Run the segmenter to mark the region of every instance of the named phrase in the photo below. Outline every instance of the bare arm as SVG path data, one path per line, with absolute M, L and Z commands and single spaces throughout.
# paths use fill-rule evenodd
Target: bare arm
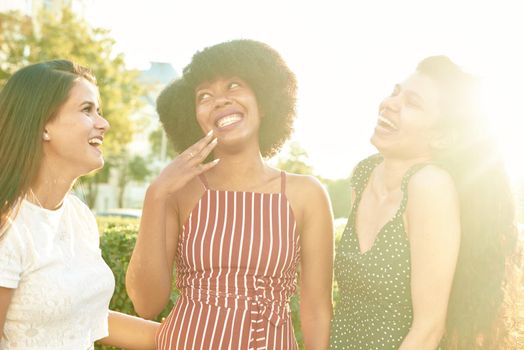
M 171 288 L 173 264 L 175 257 L 179 226 L 176 207 L 173 203 L 174 194 L 196 176 L 215 165 L 216 161 L 206 164 L 200 164 L 216 145 L 216 140 L 212 141 L 213 134 L 209 134 L 182 153 L 166 167 L 150 186 L 146 193 L 138 237 L 129 265 L 126 275 L 126 288 L 137 313 L 145 318 L 153 318 L 164 309 L 169 300 Z
M 328 349 L 329 341 L 330 322 L 332 315 L 333 252 L 333 218 L 330 203 L 327 195 L 321 184 L 316 179 L 308 178 L 306 183 L 302 189 L 304 197 L 303 212 L 301 228 L 301 257 L 300 314 L 305 346 L 309 350 L 321 350 Z
M 155 336 L 160 324 L 156 322 L 145 320 L 141 318 L 113 311 L 109 311 L 108 323 L 109 325 L 109 336 L 98 341 L 102 344 L 109 345 L 129 350 L 141 350 L 156 349 Z
M 146 318 L 153 318 L 160 313 L 168 302 L 170 296 L 173 264 L 178 234 L 178 228 L 175 211 L 166 216 L 167 206 L 167 196 L 163 191 L 152 184 L 146 193 L 138 238 L 132 254 L 126 275 L 126 289 L 137 313 Z
M 0 339 L 3 335 L 3 331 L 7 313 L 8 308 L 10 304 L 14 291 L 14 289 L 8 288 L 0 287 Z
M 409 236 L 411 252 L 411 285 L 413 309 L 413 321 L 410 331 L 402 343 L 400 350 L 432 350 L 436 349 L 444 332 L 448 302 L 454 274 L 460 243 L 460 217 L 458 200 L 453 181 L 447 173 L 433 166 L 428 166 L 414 175 L 409 185 L 408 192 L 409 198 L 407 210 L 407 231 Z

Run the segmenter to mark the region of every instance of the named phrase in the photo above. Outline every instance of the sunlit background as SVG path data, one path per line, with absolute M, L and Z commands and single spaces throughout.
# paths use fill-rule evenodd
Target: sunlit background
M 272 0 L 258 1 L 234 0 L 212 1 L 123 1 L 93 0 L 87 11 L 87 17 L 93 25 L 109 28 L 117 43 L 116 48 L 125 53 L 129 65 L 142 68 L 152 61 L 171 62 L 178 73 L 189 62 L 192 54 L 203 47 L 234 38 L 250 38 L 263 41 L 278 49 L 298 76 L 299 84 L 298 117 L 293 138 L 306 150 L 317 174 L 329 178 L 346 178 L 357 161 L 374 151 L 368 141 L 374 126 L 378 103 L 400 81 L 415 68 L 417 62 L 429 55 L 445 54 L 469 71 L 485 79 L 486 89 L 483 102 L 493 118 L 494 130 L 500 137 L 512 177 L 518 180 L 524 178 L 523 142 L 524 62 L 524 24 L 520 1 L 466 1 L 446 0 L 432 1 L 400 0 L 340 1 L 330 0 L 316 1 Z
M 507 167 L 515 188 L 519 191 L 524 213 L 524 114 L 522 110 L 524 99 L 524 23 L 520 0 L 481 1 L 463 0 L 422 1 L 418 0 L 369 0 L 365 1 L 307 0 L 200 0 L 170 1 L 78 0 L 0 0 L 0 11 L 15 8 L 34 13 L 36 3 L 48 9 L 67 4 L 93 27 L 106 28 L 115 41 L 114 52 L 124 53 L 127 68 L 147 71 L 153 62 L 168 63 L 179 75 L 197 50 L 231 39 L 248 38 L 264 41 L 279 51 L 297 76 L 299 85 L 298 100 L 298 115 L 292 141 L 308 154 L 303 159 L 313 168 L 312 173 L 326 179 L 346 179 L 357 162 L 375 151 L 368 141 L 375 126 L 379 102 L 390 93 L 395 84 L 405 79 L 415 68 L 418 62 L 429 55 L 447 55 L 466 70 L 482 78 L 484 89 L 480 103 L 490 115 L 493 132 L 497 135 L 507 162 Z M 127 206 L 140 207 L 146 180 L 139 191 L 131 195 Z M 136 149 L 141 149 L 143 141 L 147 142 L 146 132 L 134 134 Z M 154 96 L 150 96 L 150 109 L 144 113 L 154 115 Z M 101 199 L 99 205 L 106 209 L 114 204 Z M 330 194 L 341 190 L 331 186 Z M 130 193 L 134 190 L 129 186 L 125 191 Z M 281 154 L 290 153 L 286 147 Z

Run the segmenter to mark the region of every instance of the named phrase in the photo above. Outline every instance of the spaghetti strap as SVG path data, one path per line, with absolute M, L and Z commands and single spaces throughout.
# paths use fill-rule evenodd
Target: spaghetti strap
M 282 170 L 281 173 L 281 192 L 284 196 L 285 195 L 285 191 L 286 187 L 285 188 L 286 182 L 286 172 Z
M 208 183 L 206 178 L 204 174 L 204 173 L 200 174 L 198 176 L 203 185 L 206 191 L 207 189 L 208 191 Z

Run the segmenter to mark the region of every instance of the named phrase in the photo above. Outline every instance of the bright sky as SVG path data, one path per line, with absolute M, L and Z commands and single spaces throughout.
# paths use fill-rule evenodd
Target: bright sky
M 514 177 L 524 178 L 524 115 L 522 106 L 524 102 L 524 23 L 518 0 L 476 1 L 443 0 L 433 1 L 411 0 L 368 0 L 362 1 L 308 0 L 225 0 L 145 1 L 91 0 L 87 15 L 93 25 L 108 28 L 117 42 L 116 50 L 124 52 L 130 66 L 146 68 L 149 61 L 169 61 L 179 73 L 189 61 L 194 52 L 210 45 L 237 38 L 248 38 L 264 41 L 279 51 L 297 76 L 299 84 L 298 115 L 294 137 L 307 152 L 317 174 L 330 178 L 347 177 L 357 161 L 375 151 L 368 141 L 375 126 L 379 101 L 391 92 L 393 86 L 413 71 L 418 61 L 429 55 L 445 54 L 469 71 L 484 78 L 488 88 L 484 102 L 494 116 L 494 127 L 503 138 L 503 147 L 510 161 L 509 167 Z

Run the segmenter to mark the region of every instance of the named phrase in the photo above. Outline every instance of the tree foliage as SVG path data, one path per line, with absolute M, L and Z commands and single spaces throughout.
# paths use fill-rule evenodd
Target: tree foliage
M 333 213 L 335 218 L 343 218 L 348 217 L 351 206 L 350 189 L 350 178 L 346 179 L 338 179 L 334 180 L 328 179 L 321 179 L 322 183 L 326 186 L 332 205 L 333 209 Z
M 153 159 L 160 159 L 161 161 L 165 161 L 165 159 L 173 159 L 177 154 L 174 149 L 174 148 L 167 138 L 164 131 L 161 126 L 150 133 L 149 137 L 149 141 L 151 146 L 151 154 Z
M 280 156 L 277 165 L 277 167 L 288 172 L 296 174 L 311 175 L 313 174 L 313 169 L 308 163 L 308 156 L 306 151 L 302 148 L 298 142 L 291 142 L 287 148 L 287 152 Z

